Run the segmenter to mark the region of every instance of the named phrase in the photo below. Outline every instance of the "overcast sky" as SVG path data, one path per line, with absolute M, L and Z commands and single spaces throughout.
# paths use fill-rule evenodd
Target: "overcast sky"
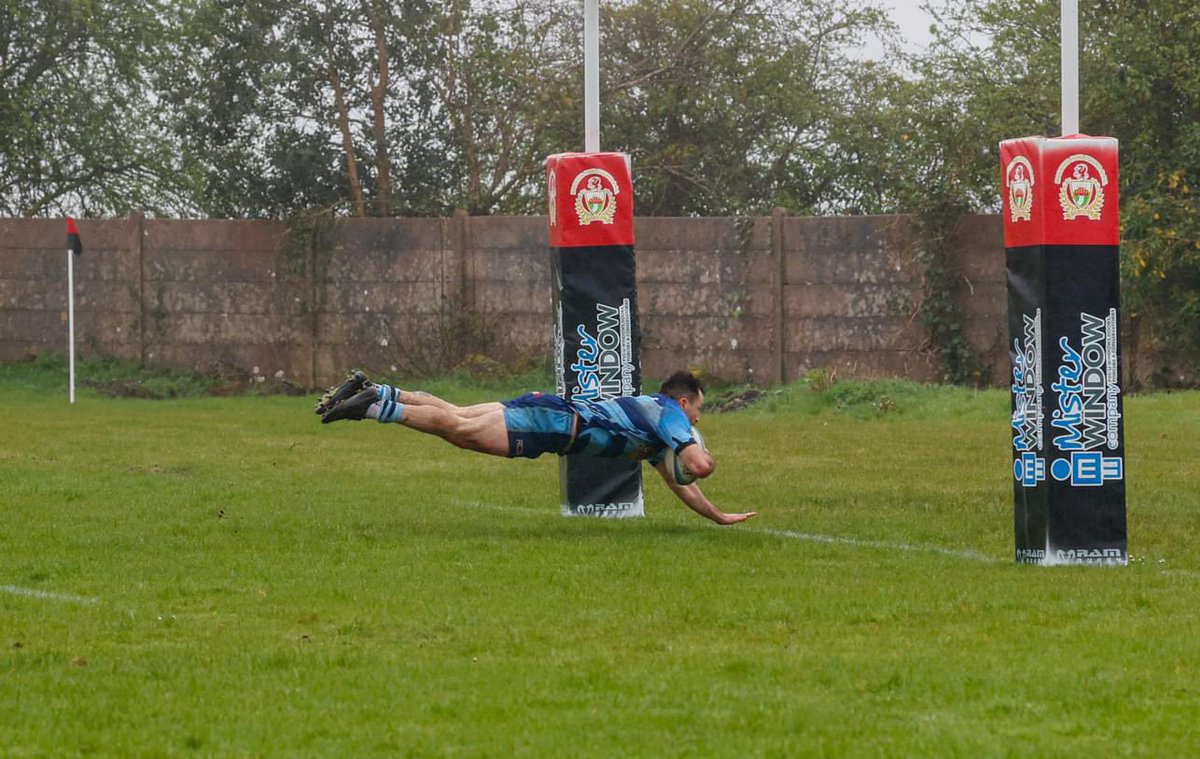
M 923 50 L 930 41 L 929 27 L 933 20 L 930 15 L 920 9 L 923 0 L 877 0 L 881 5 L 891 9 L 891 19 L 896 24 L 908 50 L 915 52 Z M 882 53 L 882 48 L 877 44 L 869 44 L 864 47 L 863 58 L 878 58 Z

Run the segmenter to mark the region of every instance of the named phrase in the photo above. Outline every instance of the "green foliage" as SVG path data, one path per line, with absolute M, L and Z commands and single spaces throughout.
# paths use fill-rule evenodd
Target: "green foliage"
M 865 73 L 848 53 L 868 34 L 885 29 L 885 18 L 873 5 L 837 1 L 782 4 L 758 1 L 722 3 L 693 0 L 637 0 L 617 5 L 604 19 L 605 42 L 603 143 L 633 154 L 639 214 L 663 216 L 761 214 L 778 205 L 800 212 L 844 208 L 841 185 L 847 158 L 833 132 L 854 107 L 850 94 Z
M 545 212 L 543 168 L 546 155 L 571 149 L 582 150 L 582 117 L 581 76 L 577 65 L 580 26 L 577 7 L 544 1 L 507 4 L 451 2 L 439 23 L 437 52 L 443 79 L 436 85 L 434 107 L 443 116 L 434 127 L 431 161 L 446 168 L 446 186 L 425 190 L 436 192 L 444 207 L 465 209 L 472 214 L 533 214 Z
M 329 2 L 235 4 L 201 1 L 182 11 L 175 34 L 187 65 L 157 69 L 158 83 L 175 117 L 173 132 L 182 145 L 193 192 L 204 213 L 219 216 L 281 218 L 314 208 L 350 211 L 352 200 L 348 163 L 332 81 L 337 77 L 346 110 L 354 116 L 347 126 L 360 183 L 369 198 L 379 185 L 379 161 L 369 122 L 371 87 L 377 82 L 378 53 L 372 31 L 373 19 L 382 18 L 393 84 L 388 89 L 386 118 L 405 127 L 392 130 L 393 137 L 426 129 L 431 114 L 414 110 L 414 101 L 428 100 L 432 40 L 429 4 L 418 0 L 401 3 L 390 11 L 377 4 L 333 0 Z M 403 158 L 395 170 L 403 172 Z M 369 210 L 380 212 L 373 201 Z
M 148 75 L 167 40 L 157 8 L 142 3 L 69 0 L 0 0 L 0 163 L 0 216 L 38 216 L 56 214 L 66 207 L 78 214 L 123 214 L 139 208 L 172 208 L 181 188 L 172 178 L 172 151 L 163 120 L 154 105 Z
M 1141 395 L 1128 400 L 1132 566 L 1118 569 L 1028 567 L 1013 564 L 1006 393 L 955 388 L 881 386 L 898 408 L 879 417 L 796 408 L 813 390 L 793 384 L 775 409 L 704 417 L 705 433 L 721 466 L 704 487 L 717 503 L 760 510 L 755 522 L 718 529 L 683 509 L 653 476 L 647 477 L 648 518 L 618 522 L 561 518 L 557 509 L 558 465 L 552 458 L 518 462 L 470 454 L 391 425 L 319 425 L 306 398 L 188 398 L 149 403 L 84 393 L 76 405 L 0 377 L 7 408 L 0 451 L 5 487 L 4 529 L 0 531 L 0 727 L 6 752 L 18 755 L 467 756 L 988 756 L 1013 750 L 1043 755 L 1188 756 L 1194 749 L 1195 630 L 1200 621 L 1200 542 L 1193 527 L 1200 452 L 1200 395 Z M 450 401 L 474 400 L 474 388 L 445 386 Z
M 986 385 L 986 378 L 980 377 L 980 363 L 974 348 L 966 337 L 963 326 L 965 322 L 956 300 L 957 282 L 947 263 L 954 229 L 965 213 L 962 203 L 935 191 L 922 202 L 920 213 L 915 216 L 915 236 L 913 252 L 923 271 L 922 298 L 919 308 L 921 320 L 929 337 L 928 349 L 937 356 L 943 382 L 955 384 Z
M 1117 137 L 1121 143 L 1122 268 L 1129 311 L 1158 325 L 1155 332 L 1181 366 L 1200 367 L 1200 303 L 1196 294 L 1200 271 L 1196 241 L 1200 240 L 1200 214 L 1192 195 L 1200 159 L 1200 70 L 1193 55 L 1200 43 L 1200 21 L 1193 0 L 1157 0 L 1153 2 L 1080 3 L 1081 128 L 1088 133 Z M 944 156 L 936 171 L 922 179 L 914 194 L 919 197 L 922 187 L 950 186 L 974 210 L 995 210 L 999 196 L 998 141 L 1033 134 L 1059 135 L 1059 19 L 1057 2 L 1015 3 L 1010 0 L 978 0 L 966 3 L 938 3 L 940 18 L 937 37 L 928 54 L 916 62 L 920 78 L 935 99 L 916 111 L 923 122 L 954 125 L 954 132 L 923 127 L 922 139 Z
M 38 111 L 29 99 L 4 110 L 26 161 L 61 155 L 78 156 L 63 181 L 114 165 L 143 182 L 110 194 L 98 178 L 57 201 L 13 200 L 10 213 L 46 214 L 70 209 L 83 199 L 96 214 L 120 213 L 139 204 L 164 214 L 283 218 L 315 208 L 355 214 L 360 191 L 368 214 L 446 214 L 459 206 L 473 213 L 539 213 L 542 208 L 542 161 L 549 153 L 581 149 L 581 19 L 578 8 L 544 0 L 525 3 L 325 0 L 243 4 L 198 0 L 153 13 L 120 0 L 99 6 L 38 0 L 35 14 L 16 3 L 10 23 L 22 43 L 33 49 L 41 38 L 56 39 L 63 14 L 87 17 L 92 36 L 86 51 L 62 53 L 54 70 L 54 98 L 75 116 Z M 861 69 L 848 53 L 868 34 L 887 31 L 878 9 L 837 0 L 807 0 L 782 7 L 762 0 L 737 2 L 629 0 L 604 4 L 603 147 L 634 154 L 640 206 L 648 214 L 715 214 L 764 210 L 779 204 L 798 210 L 835 210 L 848 205 L 829 196 L 842 186 L 850 156 L 837 148 L 837 129 L 851 130 Z M 52 145 L 40 136 L 64 132 L 61 122 L 99 143 Z M 107 56 L 117 62 L 122 81 L 88 72 Z M 383 63 L 388 73 L 382 113 L 375 113 L 373 97 Z M 25 186 L 12 177 L 8 193 Z
M 743 396 L 743 392 L 729 391 L 717 396 L 714 411 L 720 412 L 745 408 L 752 414 L 799 416 L 829 416 L 833 418 L 864 420 L 907 417 L 914 418 L 976 416 L 980 419 L 1003 416 L 1005 399 L 998 394 L 948 386 L 934 386 L 897 379 L 838 379 L 834 373 L 824 369 L 814 369 L 798 382 L 764 391 L 748 389 L 744 392 L 754 392 L 753 402 L 744 404 L 728 402 Z M 706 399 L 706 410 L 711 405 Z
M 1178 361 L 1175 370 L 1200 370 L 1200 205 L 1193 193 L 1193 187 L 1200 187 L 1200 128 L 1193 124 L 1183 130 L 1188 136 L 1185 152 L 1187 164 L 1160 177 L 1156 186 L 1124 202 L 1123 231 L 1125 246 L 1123 251 L 1122 270 L 1127 306 L 1133 318 L 1155 323 L 1160 341 Z

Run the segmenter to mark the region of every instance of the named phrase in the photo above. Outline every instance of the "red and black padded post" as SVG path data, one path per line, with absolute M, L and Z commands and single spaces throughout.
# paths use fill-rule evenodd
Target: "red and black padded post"
M 635 395 L 641 391 L 640 346 L 641 336 L 638 322 L 633 219 L 633 191 L 628 156 L 620 153 L 562 153 L 547 158 L 548 225 L 554 283 L 554 331 L 557 392 L 565 398 L 595 400 Z M 567 456 L 559 459 L 563 514 L 614 517 L 642 516 L 644 512 L 640 460 Z
M 1120 332 L 1118 150 L 1115 138 L 1076 135 L 1062 138 L 1033 137 L 1002 141 L 1003 207 L 1012 377 L 1011 381 L 1015 535 L 1017 562 L 1040 564 L 1084 563 L 1123 564 L 1128 563 Z

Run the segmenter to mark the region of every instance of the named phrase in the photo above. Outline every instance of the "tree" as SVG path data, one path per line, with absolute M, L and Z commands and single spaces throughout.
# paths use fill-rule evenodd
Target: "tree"
M 633 153 L 640 213 L 655 215 L 720 214 L 760 212 L 779 204 L 801 211 L 837 208 L 841 168 L 831 157 L 830 135 L 850 101 L 846 97 L 863 75 L 849 54 L 867 33 L 886 33 L 888 25 L 882 13 L 871 5 L 816 1 L 782 4 L 752 0 L 638 0 L 614 6 L 605 23 L 605 76 L 602 80 L 604 143 Z
M 63 213 L 65 209 L 84 214 L 120 214 L 139 207 L 166 209 L 184 205 L 182 188 L 172 181 L 173 152 L 167 132 L 148 90 L 146 71 L 161 50 L 164 30 L 154 8 L 116 2 L 83 2 L 72 0 L 0 0 L 0 133 L 6 137 L 0 141 L 0 213 L 17 216 L 37 216 Z
M 450 4 L 439 28 L 439 76 L 435 87 L 436 109 L 442 123 L 436 131 L 450 168 L 447 204 L 467 209 L 471 213 L 541 213 L 544 207 L 542 171 L 546 155 L 570 149 L 582 149 L 582 75 L 578 15 L 553 2 L 527 2 L 508 5 L 471 3 L 458 0 Z
M 202 1 L 183 5 L 173 20 L 169 49 L 173 59 L 155 68 L 152 79 L 181 157 L 181 179 L 186 183 L 194 208 L 190 213 L 227 218 L 285 216 L 293 209 L 335 204 L 339 196 L 331 188 L 342 187 L 344 174 L 337 169 L 336 153 L 326 134 L 311 127 L 280 97 L 291 75 L 287 59 L 281 54 L 280 3 L 235 4 Z
M 1133 317 L 1151 316 L 1160 326 L 1162 343 L 1179 359 L 1162 368 L 1172 374 L 1184 369 L 1200 370 L 1200 205 L 1194 193 L 1200 186 L 1200 70 L 1195 61 L 1195 51 L 1200 48 L 1200 11 L 1192 1 L 1171 0 L 1144 3 L 1112 2 L 1112 13 L 1092 17 L 1105 43 L 1096 53 L 1091 75 L 1113 84 L 1084 103 L 1101 128 L 1121 139 L 1123 159 L 1121 163 L 1123 274 Z
M 322 208 L 359 215 L 392 215 L 396 191 L 394 145 L 403 143 L 403 129 L 393 128 L 397 121 L 412 129 L 415 122 L 407 117 L 429 73 L 428 55 L 432 47 L 433 4 L 420 0 L 386 4 L 375 0 L 311 0 L 299 3 L 270 0 L 249 4 L 198 0 L 182 14 L 175 43 L 183 65 L 161 69 L 156 81 L 172 112 L 174 133 L 186 158 L 186 174 L 203 213 L 211 215 L 283 217 L 305 209 Z
M 1200 367 L 1200 209 L 1193 195 L 1200 178 L 1200 73 L 1193 52 L 1200 47 L 1200 15 L 1193 0 L 1111 0 L 1080 5 L 1081 125 L 1086 132 L 1117 137 L 1121 146 L 1122 260 L 1127 310 L 1133 317 L 1152 316 L 1164 326 L 1160 339 L 1180 357 L 1179 366 Z M 1059 19 L 1057 2 L 1018 3 L 1014 0 L 977 0 L 937 7 L 940 25 L 931 53 L 916 63 L 923 83 L 940 94 L 940 103 L 919 110 L 923 124 L 938 119 L 957 122 L 962 141 L 975 149 L 960 152 L 938 172 L 945 184 L 959 179 L 971 210 L 995 210 L 1000 196 L 998 142 L 1006 138 L 1059 133 Z M 956 143 L 944 133 L 937 140 L 939 152 Z
M 155 17 L 154 34 L 96 36 L 89 55 L 100 56 L 109 44 L 127 82 L 85 71 L 91 59 L 63 50 L 50 78 L 62 93 L 53 103 L 76 97 L 88 124 L 65 149 L 27 139 L 23 156 L 73 155 L 78 161 L 60 172 L 60 184 L 82 187 L 69 204 L 84 201 L 104 213 L 146 206 L 158 212 L 240 217 L 283 217 L 310 207 L 357 215 L 442 214 L 461 206 L 473 213 L 536 213 L 542 210 L 542 164 L 548 153 L 582 149 L 582 21 L 579 9 L 549 0 L 475 0 L 382 2 L 378 0 L 265 0 L 253 4 L 188 0 Z M 648 213 L 729 213 L 762 210 L 779 203 L 803 210 L 837 211 L 855 191 L 830 135 L 850 128 L 852 96 L 865 80 L 846 53 L 863 33 L 884 27 L 880 13 L 836 0 L 806 0 L 780 8 L 765 0 L 616 0 L 604 3 L 604 147 L 634 153 L 640 205 Z M 140 6 L 121 0 L 94 7 L 42 0 L 47 18 L 67 7 L 118 28 L 140 25 Z M 55 25 L 34 15 L 9 22 L 30 40 L 55 37 Z M 36 185 L 10 170 L 9 195 Z M 9 122 L 37 109 L 5 102 Z M 83 83 L 77 93 L 66 86 L 73 74 Z M 21 207 L 35 212 L 45 204 L 27 200 Z M 134 120 L 116 118 L 121 109 L 139 114 Z
M 308 166 L 312 188 L 337 188 L 335 205 L 353 214 L 439 214 L 460 206 L 474 213 L 541 213 L 543 158 L 554 152 L 582 149 L 582 27 L 579 9 L 548 0 L 401 4 L 393 10 L 369 0 L 310 0 L 297 6 L 259 4 L 252 9 L 205 2 L 193 20 L 197 69 L 180 89 L 181 127 L 210 213 L 278 214 L 283 204 L 315 194 L 301 185 L 287 192 L 280 182 L 298 182 Z M 829 140 L 838 130 L 849 130 L 861 83 L 885 75 L 883 67 L 864 72 L 847 54 L 863 35 L 887 28 L 883 16 L 873 9 L 814 0 L 780 9 L 765 0 L 632 0 L 604 4 L 603 95 L 604 147 L 634 153 L 640 208 L 647 213 L 674 214 L 752 212 L 783 203 L 798 210 L 831 212 L 854 204 L 848 163 Z M 285 173 L 274 162 L 297 142 L 311 150 L 312 162 L 293 162 Z

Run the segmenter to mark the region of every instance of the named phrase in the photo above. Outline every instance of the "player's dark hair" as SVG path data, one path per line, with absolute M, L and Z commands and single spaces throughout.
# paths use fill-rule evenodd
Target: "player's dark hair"
M 676 400 L 685 397 L 696 398 L 704 390 L 702 381 L 690 372 L 686 371 L 678 371 L 673 374 L 662 383 L 659 392 Z

